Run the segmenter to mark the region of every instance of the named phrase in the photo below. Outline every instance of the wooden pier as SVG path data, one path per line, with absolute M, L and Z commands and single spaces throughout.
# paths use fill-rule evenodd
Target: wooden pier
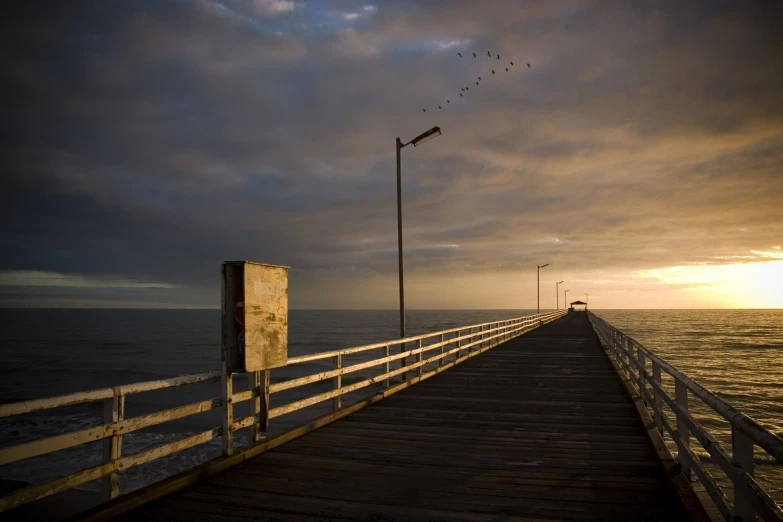
M 61 519 L 69 514 L 61 501 L 73 488 L 101 479 L 104 502 L 72 519 L 87 522 L 111 519 L 177 521 L 397 521 L 668 520 L 783 521 L 783 509 L 755 477 L 759 455 L 783 465 L 783 439 L 593 313 L 556 311 L 460 327 L 367 345 L 287 357 L 287 372 L 270 377 L 270 370 L 233 373 L 225 369 L 0 405 L 0 418 L 35 414 L 87 403 L 104 403 L 104 424 L 0 448 L 1 466 L 101 441 L 103 461 L 43 482 L 0 492 L 0 516 L 5 520 Z M 172 477 L 131 492 L 121 491 L 120 475 L 135 467 L 220 439 L 223 454 Z M 183 433 L 181 438 L 128 454 L 121 442 L 129 433 L 208 412 L 219 414 L 221 424 L 198 433 Z M 136 416 L 126 416 L 126 400 L 147 392 L 219 382 L 223 395 Z M 268 422 L 310 407 L 321 408 L 308 421 L 268 438 Z M 731 441 L 720 441 L 694 413 L 700 407 L 731 426 Z M 249 390 L 233 390 L 234 380 L 249 379 Z M 306 386 L 310 391 L 291 395 L 290 390 Z
M 485 521 L 530 520 L 691 520 L 680 496 L 676 490 L 620 377 L 599 343 L 585 313 L 572 313 L 355 413 L 127 514 L 126 520 L 216 521 L 259 520 L 321 521 L 326 520 L 405 521 L 444 520 Z

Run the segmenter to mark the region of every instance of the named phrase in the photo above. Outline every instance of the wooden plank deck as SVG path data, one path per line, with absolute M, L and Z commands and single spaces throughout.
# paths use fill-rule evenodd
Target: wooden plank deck
M 650 443 L 634 407 L 612 365 L 602 351 L 584 313 L 574 313 L 494 349 L 345 418 L 126 515 L 125 520 L 206 521 L 269 520 L 308 522 L 330 520 L 392 521 L 661 520 L 689 520 Z

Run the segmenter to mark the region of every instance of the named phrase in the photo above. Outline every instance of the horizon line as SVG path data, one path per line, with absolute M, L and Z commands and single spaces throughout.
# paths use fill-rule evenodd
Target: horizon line
M 64 306 L 58 307 L 16 306 L 0 306 L 0 310 L 115 310 L 170 311 L 220 311 L 222 308 L 202 307 L 114 307 L 110 306 L 102 307 L 74 307 Z M 685 308 L 587 308 L 592 310 L 701 310 L 783 310 L 783 308 L 775 307 L 756 307 L 752 308 L 736 307 Z M 517 310 L 524 311 L 532 310 L 532 308 L 406 308 L 406 311 L 513 311 Z M 391 311 L 398 312 L 399 308 L 300 308 L 289 308 L 289 311 Z M 540 308 L 544 311 L 566 310 L 558 309 Z

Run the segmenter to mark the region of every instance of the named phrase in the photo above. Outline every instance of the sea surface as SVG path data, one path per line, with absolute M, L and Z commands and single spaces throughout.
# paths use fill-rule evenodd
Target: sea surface
M 220 312 L 212 310 L 138 310 L 0 309 L 0 404 L 219 369 L 220 359 Z M 783 310 L 595 310 L 596 314 L 631 336 L 705 386 L 779 435 L 783 434 Z M 313 353 L 395 339 L 399 335 L 397 310 L 291 310 L 289 320 L 289 355 Z M 103 405 L 91 404 L 0 420 L 0 448 L 102 423 Z M 98 442 L 0 467 L 0 479 L 37 483 L 101 462 L 102 446 Z M 533 314 L 532 310 L 410 310 L 406 318 L 409 335 Z M 123 494 L 220 454 L 220 440 L 123 472 L 121 487 Z M 123 436 L 123 456 L 220 425 L 216 411 L 146 429 Z M 205 384 L 128 396 L 126 417 L 220 396 L 218 384 Z M 323 403 L 293 415 L 271 420 L 272 435 L 326 411 L 331 404 Z M 331 360 L 272 371 L 273 382 L 330 368 Z M 274 407 L 329 388 L 330 382 L 271 396 Z M 701 419 L 730 448 L 728 425 L 697 409 Z M 779 492 L 783 491 L 783 473 L 769 465 L 763 474 L 764 487 Z M 98 481 L 83 486 L 87 489 L 99 490 Z M 239 436 L 238 445 L 247 443 L 247 437 Z M 375 359 L 380 352 L 366 356 Z

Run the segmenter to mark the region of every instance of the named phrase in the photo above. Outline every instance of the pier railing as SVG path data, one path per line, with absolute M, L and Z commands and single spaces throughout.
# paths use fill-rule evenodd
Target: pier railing
M 0 418 L 12 417 L 88 403 L 104 402 L 104 424 L 0 449 L 0 466 L 103 440 L 103 463 L 67 475 L 0 495 L 0 513 L 101 478 L 105 501 L 118 497 L 120 472 L 148 463 L 218 438 L 222 438 L 224 455 L 231 455 L 234 450 L 234 433 L 245 428 L 251 428 L 250 445 L 261 440 L 270 420 L 330 400 L 333 413 L 346 410 L 341 400 L 348 394 L 377 385 L 384 396 L 434 375 L 513 338 L 564 315 L 564 310 L 471 325 L 374 344 L 288 358 L 288 366 L 326 360 L 332 360 L 333 369 L 278 382 L 271 383 L 270 371 L 249 373 L 250 390 L 233 393 L 233 375 L 220 370 L 153 381 L 118 386 L 54 397 L 0 405 Z M 128 455 L 122 455 L 122 437 L 132 432 L 210 411 L 220 410 L 223 425 Z M 222 381 L 222 396 L 130 418 L 125 417 L 125 399 L 133 394 L 216 381 Z M 270 408 L 270 396 L 287 390 L 331 380 L 332 389 Z M 333 415 L 331 419 L 293 429 L 278 438 L 287 440 L 339 417 Z M 343 357 L 381 352 L 380 358 L 343 365 Z M 236 420 L 233 406 L 250 400 L 250 415 Z M 347 385 L 342 382 L 343 377 L 353 373 L 360 375 L 362 379 Z M 365 372 L 378 368 L 379 374 L 367 376 Z M 353 410 L 361 399 L 353 403 Z
M 726 520 L 734 522 L 757 520 L 757 516 L 766 521 L 783 521 L 783 511 L 754 478 L 754 451 L 757 446 L 779 463 L 783 465 L 783 440 L 659 357 L 630 337 L 591 312 L 587 313 L 598 334 L 629 378 L 632 386 L 651 413 L 659 433 L 667 432 L 678 448 L 677 460 L 688 479 L 694 473 Z M 697 399 L 730 424 L 732 436 L 731 451 L 727 450 L 692 414 L 688 404 L 690 396 Z M 719 486 L 713 476 L 691 447 L 691 437 L 698 441 L 720 470 L 733 485 L 733 504 Z M 670 379 L 673 380 L 674 397 L 668 391 Z

